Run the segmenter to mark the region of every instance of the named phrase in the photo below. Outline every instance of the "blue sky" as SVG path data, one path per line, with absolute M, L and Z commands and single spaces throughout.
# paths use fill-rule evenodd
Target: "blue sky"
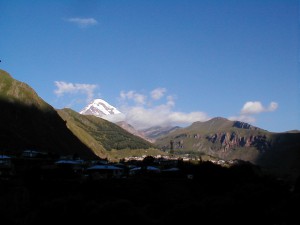
M 215 1 L 163 0 L 130 0 L 122 1 L 112 0 L 102 1 L 64 0 L 42 1 L 0 0 L 0 33 L 0 68 L 10 73 L 14 78 L 30 85 L 47 102 L 57 109 L 68 107 L 80 112 L 92 98 L 102 98 L 124 113 L 128 122 L 139 128 L 152 125 L 167 124 L 185 126 L 195 121 L 203 121 L 216 116 L 245 121 L 269 131 L 280 132 L 300 128 L 299 17 L 299 1 L 293 0 L 252 1 L 242 0 Z

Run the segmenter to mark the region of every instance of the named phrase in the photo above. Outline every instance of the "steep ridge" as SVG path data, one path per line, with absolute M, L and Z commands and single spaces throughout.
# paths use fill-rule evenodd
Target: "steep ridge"
M 62 155 L 73 155 L 75 154 L 83 158 L 97 158 L 97 156 L 87 147 L 67 128 L 65 123 L 57 113 L 55 109 L 40 98 L 31 87 L 24 83 L 14 79 L 6 72 L 0 69 L 0 148 L 3 152 L 19 154 L 23 150 L 29 149 Z
M 89 115 L 82 115 L 70 109 L 63 109 L 58 111 L 61 117 L 66 121 L 69 128 L 80 140 L 91 148 L 97 154 L 104 155 L 109 155 L 109 151 L 113 150 L 132 149 L 144 149 L 153 148 L 153 145 L 149 142 L 143 139 L 128 132 L 117 125 L 104 119 L 95 116 Z

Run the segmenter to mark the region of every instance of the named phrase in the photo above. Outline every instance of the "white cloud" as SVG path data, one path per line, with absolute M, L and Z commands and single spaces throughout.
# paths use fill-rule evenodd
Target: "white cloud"
M 94 97 L 94 92 L 97 87 L 97 85 L 91 84 L 87 84 L 69 83 L 62 81 L 55 81 L 55 85 L 57 88 L 54 92 L 58 97 L 62 96 L 65 94 L 76 94 L 80 93 L 81 94 L 85 94 L 87 97 L 86 101 L 88 102 L 92 100 Z
M 183 123 L 181 124 L 192 123 L 198 121 L 204 121 L 208 119 L 207 115 L 205 113 L 201 112 L 181 113 L 183 112 L 172 112 L 169 116 L 169 120 L 174 123 Z
M 263 106 L 261 102 L 259 101 L 249 101 L 245 103 L 240 112 L 240 115 L 236 116 L 229 117 L 228 119 L 231 120 L 236 121 L 234 120 L 250 123 L 255 123 L 256 121 L 256 117 L 255 119 L 254 114 L 258 114 L 266 112 L 271 112 L 275 111 L 278 107 L 278 103 L 274 102 L 271 102 L 268 107 Z
M 241 114 L 256 114 L 264 112 L 270 112 L 275 111 L 278 107 L 278 103 L 274 102 L 271 102 L 268 107 L 264 107 L 261 102 L 257 101 L 249 101 L 245 103 L 241 111 Z
M 69 22 L 74 23 L 78 25 L 79 27 L 83 28 L 91 26 L 96 25 L 98 24 L 97 20 L 96 20 L 93 18 L 70 18 L 66 20 Z
M 151 95 L 152 99 L 157 100 L 161 99 L 164 95 L 164 94 L 166 91 L 166 89 L 164 88 L 158 88 L 154 89 L 152 92 L 151 90 Z
M 134 91 L 128 91 L 127 93 L 122 91 L 120 94 L 121 99 L 124 100 L 129 99 L 127 100 L 132 100 L 137 104 L 142 104 L 142 105 L 146 103 L 146 98 L 148 98 L 144 95 L 138 93 Z
M 174 107 L 175 105 L 175 101 L 173 96 L 167 96 L 167 105 L 170 107 Z
M 260 113 L 264 111 L 264 108 L 261 103 L 256 101 L 257 102 L 248 101 L 250 102 L 246 102 L 243 107 L 241 111 L 241 114 L 255 114 Z
M 119 113 L 117 114 L 112 114 L 104 115 L 102 118 L 107 120 L 111 122 L 115 122 L 113 123 L 117 122 L 126 120 L 125 119 L 125 115 L 123 113 Z
M 185 126 L 196 121 L 204 121 L 208 119 L 207 115 L 202 112 L 193 112 L 189 113 L 179 112 L 173 110 L 175 103 L 174 97 L 170 95 L 165 97 L 165 104 L 153 105 L 146 102 L 147 96 L 138 93 L 134 91 L 127 92 L 121 92 L 120 95 L 124 105 L 119 108 L 126 116 L 125 121 L 138 129 L 146 128 L 159 125 L 163 126 L 172 125 L 176 125 Z M 150 92 L 151 99 L 156 98 L 152 96 L 162 98 L 167 90 L 162 88 L 157 88 Z M 139 104 L 138 105 L 136 100 L 134 105 L 129 105 L 127 100 L 133 99 L 139 95 L 144 96 L 143 100 L 145 100 L 143 105 Z

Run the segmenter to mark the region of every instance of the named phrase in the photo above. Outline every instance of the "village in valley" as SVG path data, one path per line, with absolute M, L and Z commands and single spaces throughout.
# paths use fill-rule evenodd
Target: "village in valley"
M 239 216 L 246 217 L 250 211 L 258 215 L 250 219 L 248 224 L 254 224 L 257 220 L 266 222 L 275 221 L 297 221 L 298 215 L 294 208 L 294 204 L 299 195 L 299 182 L 292 186 L 283 181 L 262 173 L 260 168 L 248 162 L 237 160 L 228 161 L 222 160 L 204 160 L 200 157 L 196 158 L 168 156 L 160 155 L 156 156 L 128 157 L 113 163 L 106 159 L 92 160 L 84 160 L 76 155 L 68 156 L 58 156 L 32 150 L 26 150 L 17 156 L 0 155 L 0 204 L 8 206 L 1 208 L 4 220 L 10 222 L 9 224 L 52 224 L 58 220 L 75 224 L 93 223 L 99 216 L 102 221 L 112 224 L 121 224 L 125 222 L 132 224 L 174 224 L 178 221 L 194 222 L 194 216 L 200 214 L 206 221 L 213 216 L 215 222 L 221 222 L 225 215 L 229 215 L 234 210 Z M 231 224 L 240 224 L 240 220 L 233 220 Z M 286 215 L 290 216 L 286 220 Z
M 185 169 L 187 165 L 198 165 L 205 162 L 224 167 L 228 167 L 243 163 L 248 163 L 241 160 L 231 160 L 229 161 L 212 159 L 204 161 L 201 157 L 192 157 L 187 154 L 182 156 L 170 155 L 162 155 L 150 156 L 146 155 L 125 157 L 117 162 L 110 161 L 106 158 L 97 160 L 85 160 L 76 155 L 62 156 L 54 155 L 34 150 L 24 150 L 19 156 L 0 155 L 0 179 L 9 180 L 24 177 L 33 177 L 38 180 L 43 179 L 50 180 L 75 179 L 81 182 L 88 180 L 94 180 L 118 178 L 131 178 L 141 176 L 150 176 L 180 178 L 193 179 L 193 172 Z

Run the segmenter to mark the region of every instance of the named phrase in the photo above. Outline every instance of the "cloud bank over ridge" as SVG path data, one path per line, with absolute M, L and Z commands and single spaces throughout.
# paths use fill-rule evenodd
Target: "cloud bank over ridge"
M 104 118 L 112 122 L 124 121 L 138 129 L 148 128 L 154 126 L 187 126 L 196 121 L 206 121 L 211 119 L 205 111 L 183 112 L 177 111 L 174 109 L 176 104 L 174 95 L 167 95 L 167 88 L 158 87 L 146 93 L 141 93 L 134 90 L 125 91 L 121 91 L 119 95 L 119 103 L 118 108 L 122 113 L 119 115 L 110 115 Z M 70 107 L 83 102 L 87 103 L 94 99 L 95 95 L 95 91 L 98 87 L 98 85 L 92 84 L 74 83 L 62 81 L 54 81 L 56 88 L 54 92 L 57 97 L 60 98 L 66 95 L 72 96 L 72 100 L 67 103 L 66 107 Z M 279 106 L 277 102 L 272 101 L 266 107 L 259 101 L 246 101 L 237 116 L 231 116 L 227 118 L 230 120 L 236 120 L 246 122 L 252 124 L 257 121 L 257 116 L 262 113 L 268 113 L 276 111 Z
M 171 95 L 165 95 L 167 91 L 165 88 L 156 88 L 146 95 L 138 93 L 135 91 L 130 91 L 126 92 L 122 91 L 120 94 L 120 99 L 121 105 L 120 110 L 126 115 L 125 118 L 126 122 L 134 126 L 135 128 L 140 129 L 147 128 L 153 126 L 171 126 L 178 125 L 184 126 L 196 121 L 204 121 L 210 118 L 205 113 L 200 111 L 187 113 L 174 111 L 175 102 L 175 98 Z M 158 100 L 163 101 L 163 103 L 158 103 L 157 104 Z

